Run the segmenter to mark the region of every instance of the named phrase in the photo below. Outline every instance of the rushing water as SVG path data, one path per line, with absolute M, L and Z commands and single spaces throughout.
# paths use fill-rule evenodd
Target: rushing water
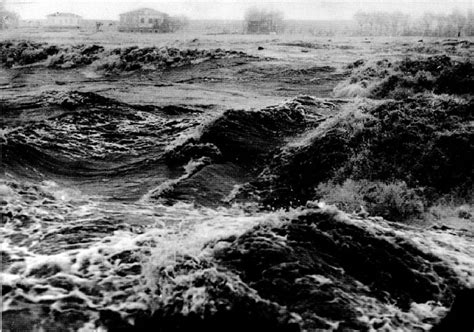
M 137 310 L 149 310 L 153 305 L 153 280 L 149 273 L 155 265 L 182 254 L 198 255 L 203 245 L 214 238 L 241 232 L 262 221 L 273 218 L 271 214 L 246 213 L 240 208 L 199 208 L 189 203 L 166 205 L 150 198 L 193 169 L 193 163 L 184 168 L 170 168 L 163 161 L 163 152 L 199 131 L 198 125 L 207 118 L 197 110 L 176 107 L 171 110 L 136 108 L 87 94 L 65 93 L 41 96 L 33 106 L 20 100 L 15 106 L 5 105 L 5 122 L 2 127 L 3 169 L 0 183 L 2 222 L 0 231 L 2 238 L 2 271 L 4 326 L 12 330 L 65 329 L 75 330 L 97 320 L 107 311 L 118 312 L 122 318 L 132 317 Z
M 88 196 L 69 188 L 63 188 L 50 180 L 36 184 L 5 179 L 0 187 L 5 198 L 2 208 L 5 218 L 2 228 L 2 270 L 4 318 L 21 321 L 28 317 L 31 326 L 57 324 L 61 330 L 72 322 L 83 323 L 96 320 L 105 309 L 119 312 L 123 317 L 132 316 L 138 309 L 146 310 L 152 306 L 153 298 L 151 292 L 153 280 L 147 273 L 153 266 L 166 263 L 178 254 L 199 255 L 203 245 L 215 237 L 237 234 L 264 220 L 268 220 L 272 216 L 254 214 L 250 216 L 239 209 L 199 209 L 189 204 L 178 204 L 170 206 L 147 202 L 111 202 L 99 196 Z M 63 321 L 51 319 L 51 323 L 45 323 L 50 311 L 56 315 L 65 315 Z
M 226 244 L 216 242 L 214 246 L 205 245 L 220 238 L 241 234 L 258 224 L 278 225 L 312 212 L 312 207 L 262 212 L 250 203 L 243 205 L 229 205 L 226 198 L 213 207 L 201 207 L 187 201 L 166 201 L 160 195 L 206 164 L 206 157 L 195 158 L 183 165 L 170 165 L 166 158 L 168 152 L 186 140 L 200 136 L 202 125 L 220 116 L 203 110 L 180 106 L 160 107 L 130 105 L 93 94 L 54 92 L 23 97 L 2 106 L 5 115 L 1 130 L 2 150 L 2 172 L 0 184 L 2 222 L 0 226 L 2 263 L 3 327 L 8 331 L 83 331 L 106 330 L 118 318 L 131 324 L 143 313 L 151 313 L 163 295 L 156 291 L 159 283 L 155 270 L 174 264 L 182 256 L 205 258 Z M 344 217 L 342 221 L 364 235 L 360 241 L 376 239 L 374 243 L 384 243 L 383 249 L 403 243 L 407 248 L 416 247 L 422 259 L 429 258 L 426 266 L 436 265 L 427 253 L 437 255 L 444 264 L 449 264 L 465 285 L 474 285 L 473 274 L 474 266 L 472 241 L 456 233 L 433 230 L 422 232 L 413 228 L 389 225 L 380 220 L 354 220 Z M 383 304 L 374 298 L 342 293 L 341 297 L 359 307 L 361 324 L 375 325 L 384 323 L 388 329 L 416 326 L 425 331 L 447 309 L 441 304 L 431 300 L 426 303 L 412 303 L 410 309 L 404 311 L 392 304 Z M 274 115 L 279 116 L 275 123 L 295 123 L 285 112 L 261 114 L 263 121 Z M 334 283 L 326 276 L 313 274 L 308 280 L 317 287 Z M 436 283 L 443 284 L 443 276 L 434 270 L 421 272 Z M 201 305 L 203 289 L 198 287 L 191 299 Z M 356 281 L 351 287 L 365 293 L 370 288 Z M 343 248 L 337 232 L 325 234 Z M 246 140 L 245 133 L 235 132 L 238 140 Z M 228 189 L 227 197 L 232 197 L 238 187 Z M 203 189 L 201 185 L 187 190 L 198 192 Z M 339 322 L 327 321 L 336 329 Z M 244 126 L 253 121 L 245 118 Z M 303 116 L 297 111 L 291 110 L 298 117 Z M 286 242 L 281 236 L 277 241 Z

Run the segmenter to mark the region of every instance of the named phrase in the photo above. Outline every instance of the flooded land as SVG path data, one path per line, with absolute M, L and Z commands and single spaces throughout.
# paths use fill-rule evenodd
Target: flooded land
M 473 164 L 474 148 L 474 39 L 466 38 L 315 37 L 303 35 L 248 35 L 164 34 L 68 31 L 44 32 L 26 29 L 7 31 L 0 36 L 0 93 L 2 158 L 0 184 L 2 220 L 0 226 L 3 331 L 469 331 L 473 330 L 474 272 Z

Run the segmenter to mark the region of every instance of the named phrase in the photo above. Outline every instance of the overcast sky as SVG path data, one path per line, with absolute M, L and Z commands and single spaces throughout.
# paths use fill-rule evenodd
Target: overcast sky
M 258 0 L 149 0 L 142 1 L 138 0 L 134 1 L 126 0 L 6 0 L 7 8 L 16 11 L 24 19 L 36 19 L 41 18 L 50 13 L 59 11 L 76 13 L 88 19 L 118 19 L 118 14 L 125 11 L 143 7 L 153 8 L 174 15 L 185 15 L 192 19 L 241 19 L 246 9 L 251 6 L 266 7 L 282 10 L 285 14 L 285 18 L 290 19 L 349 19 L 357 10 L 376 11 L 386 10 L 391 11 L 399 10 L 414 15 L 418 15 L 425 11 L 440 13 L 448 13 L 455 9 L 466 11 L 474 8 L 474 0 L 324 0 L 282 0 L 278 1 Z

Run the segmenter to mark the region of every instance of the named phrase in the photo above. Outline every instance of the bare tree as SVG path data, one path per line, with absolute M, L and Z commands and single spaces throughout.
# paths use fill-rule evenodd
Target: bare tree
M 458 36 L 460 36 L 462 31 L 464 31 L 467 21 L 467 16 L 465 16 L 458 10 L 454 10 L 448 17 L 451 27 L 453 30 L 452 32 Z
M 189 24 L 189 21 L 187 17 L 183 16 L 175 16 L 165 15 L 164 21 L 160 24 L 155 27 L 157 29 L 161 31 L 162 32 L 175 32 L 183 28 Z
M 414 18 L 400 12 L 370 12 L 358 12 L 353 16 L 358 28 L 357 34 L 366 35 L 390 35 L 394 36 L 403 35 L 419 35 L 428 36 L 449 37 L 460 36 L 461 34 L 470 35 L 474 35 L 473 22 L 473 14 L 472 10 L 464 14 L 460 10 L 456 10 L 449 14 L 445 15 L 441 14 L 426 13 L 418 18 Z
M 470 9 L 467 14 L 466 19 L 466 35 L 471 36 L 473 36 L 474 34 L 474 11 L 471 9 Z
M 189 19 L 185 16 L 173 16 L 169 17 L 169 26 L 170 32 L 174 32 L 182 29 L 188 25 L 189 25 Z
M 13 12 L 6 10 L 5 2 L 1 2 L 0 5 L 0 30 L 18 26 L 19 22 L 19 15 Z

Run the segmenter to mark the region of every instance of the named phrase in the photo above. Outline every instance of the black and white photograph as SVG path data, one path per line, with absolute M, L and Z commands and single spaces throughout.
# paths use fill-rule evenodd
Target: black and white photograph
M 267 332 L 360 331 L 373 332 L 474 332 L 474 0 L 0 0 L 0 267 L 1 301 L 0 332 Z

